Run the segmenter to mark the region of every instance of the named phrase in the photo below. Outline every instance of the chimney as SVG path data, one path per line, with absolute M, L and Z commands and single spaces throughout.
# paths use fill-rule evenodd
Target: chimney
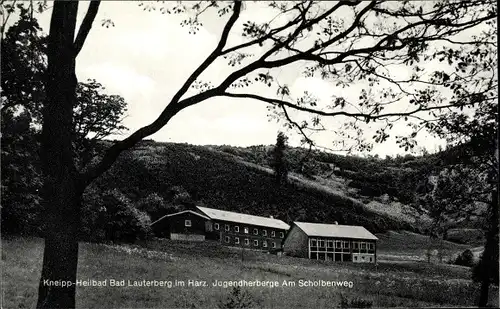
M 270 214 L 269 218 L 273 219 L 275 218 L 271 215 Z
M 335 223 L 333 224 L 338 225 L 338 222 L 336 221 L 333 222 Z

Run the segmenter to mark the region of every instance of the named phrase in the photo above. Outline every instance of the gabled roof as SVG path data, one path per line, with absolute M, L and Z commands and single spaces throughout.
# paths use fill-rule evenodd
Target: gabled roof
M 348 238 L 358 239 L 377 240 L 378 238 L 363 227 L 361 226 L 342 225 L 332 224 L 306 223 L 307 222 L 294 222 L 294 224 L 302 230 L 309 236 L 327 237 Z
M 211 219 L 206 216 L 204 216 L 204 215 L 191 210 L 186 210 L 175 213 L 166 215 L 151 223 L 151 225 L 152 225 L 168 217 L 170 217 L 178 215 L 184 213 L 191 213 L 195 215 L 199 216 L 207 220 L 209 220 Z
M 209 217 L 214 220 L 218 220 L 245 224 L 261 226 L 273 228 L 282 229 L 288 230 L 290 226 L 281 220 L 272 218 L 251 215 L 216 209 L 198 206 L 196 207 Z

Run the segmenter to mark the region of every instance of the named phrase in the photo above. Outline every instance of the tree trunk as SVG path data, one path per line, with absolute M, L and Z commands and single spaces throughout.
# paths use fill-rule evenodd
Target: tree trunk
M 46 85 L 46 99 L 44 103 L 41 148 L 41 156 L 44 181 L 43 189 L 44 217 L 45 228 L 44 230 L 45 244 L 42 271 L 39 287 L 39 294 L 37 308 L 75 308 L 75 285 L 78 256 L 78 235 L 80 203 L 84 187 L 80 184 L 79 175 L 75 166 L 72 143 L 74 139 L 73 116 L 73 107 L 76 100 L 75 93 L 77 81 L 75 73 L 75 58 L 74 39 L 78 6 L 78 1 L 55 1 L 51 19 L 47 56 L 48 61 Z
M 481 307 L 486 307 L 488 301 L 489 289 L 494 271 L 498 268 L 493 267 L 498 263 L 498 244 L 499 220 L 498 189 L 493 192 L 493 195 L 490 213 L 489 228 L 486 237 L 486 243 L 482 258 L 480 261 L 480 269 L 481 285 L 480 296 L 478 306 Z
M 39 286 L 38 301 L 37 308 L 75 308 L 75 303 L 76 281 L 78 257 L 78 244 L 79 208 L 81 195 L 64 185 L 62 187 L 70 189 L 68 191 L 60 190 L 62 194 L 55 195 L 47 200 L 48 207 L 52 208 L 48 212 L 50 225 L 46 230 L 42 272 Z M 54 216 L 56 209 L 60 209 L 59 214 Z M 71 183 L 70 179 L 67 183 Z

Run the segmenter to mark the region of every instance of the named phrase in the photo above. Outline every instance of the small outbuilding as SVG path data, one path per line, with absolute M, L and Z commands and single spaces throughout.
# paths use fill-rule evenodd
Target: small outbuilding
M 174 240 L 205 241 L 206 231 L 211 225 L 210 218 L 197 212 L 190 210 L 185 210 L 177 213 L 167 215 L 152 223 L 151 225 L 156 235 L 162 236 Z
M 376 263 L 377 237 L 361 226 L 342 225 L 334 224 L 326 224 L 299 222 L 294 222 L 285 239 L 284 238 L 283 250 L 286 255 L 320 260 L 361 263 Z

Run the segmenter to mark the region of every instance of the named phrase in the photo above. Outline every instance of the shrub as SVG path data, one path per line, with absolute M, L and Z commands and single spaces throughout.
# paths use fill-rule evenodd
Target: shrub
M 15 198 L 10 199 L 2 191 L 2 200 L 0 204 L 1 222 L 1 234 L 8 234 L 31 235 L 40 235 L 42 230 L 41 226 L 42 204 L 39 196 L 34 194 L 20 194 Z
M 36 132 L 30 125 L 32 118 L 31 114 L 25 109 L 19 113 L 13 108 L 7 108 L 3 107 L 0 119 L 1 125 L 1 158 L 0 162 L 1 178 L 0 194 L 1 234 L 41 235 L 43 219 L 41 220 L 43 212 L 41 200 L 39 193 L 42 188 L 42 180 L 38 154 L 38 136 Z
M 148 213 L 151 214 L 155 212 L 159 209 L 162 208 L 165 202 L 164 200 L 159 194 L 155 193 L 152 193 L 147 196 L 139 200 L 136 205 L 137 205 L 137 209 Z
M 162 196 L 156 193 L 152 193 L 147 196 L 139 200 L 136 204 L 136 208 L 141 211 L 146 212 L 150 217 L 152 222 L 164 216 L 173 212 L 171 203 L 167 203 Z
M 340 294 L 341 298 L 340 307 L 343 308 L 371 308 L 373 304 L 373 302 L 369 300 L 365 300 L 360 298 L 349 299 L 345 296 L 342 294 Z
M 81 240 L 88 241 L 101 241 L 105 239 L 105 231 L 104 227 L 106 218 L 105 217 L 105 209 L 102 197 L 102 192 L 94 185 L 90 185 L 85 191 L 82 198 L 81 215 L 81 223 L 80 234 Z
M 454 263 L 456 265 L 458 265 L 470 267 L 474 266 L 474 256 L 471 250 L 467 249 L 464 251 L 459 255 L 457 257 Z
M 129 199 L 123 193 L 116 189 L 111 190 L 101 193 L 96 187 L 90 187 L 84 195 L 82 210 L 82 237 L 87 240 L 96 241 L 108 240 L 132 242 L 138 239 L 145 239 L 151 235 L 150 225 L 151 221 L 148 214 L 135 208 Z
M 255 306 L 255 304 L 252 298 L 248 292 L 244 291 L 240 287 L 236 286 L 231 291 L 226 300 L 220 302 L 218 306 L 221 309 L 244 309 L 251 308 Z
M 147 237 L 150 231 L 150 219 L 147 214 L 138 210 L 134 207 L 129 199 L 118 190 L 114 189 L 103 194 L 103 200 L 106 213 L 105 214 L 107 221 L 105 228 L 106 232 L 106 239 L 111 240 L 118 240 L 131 242 L 137 239 L 143 239 Z

